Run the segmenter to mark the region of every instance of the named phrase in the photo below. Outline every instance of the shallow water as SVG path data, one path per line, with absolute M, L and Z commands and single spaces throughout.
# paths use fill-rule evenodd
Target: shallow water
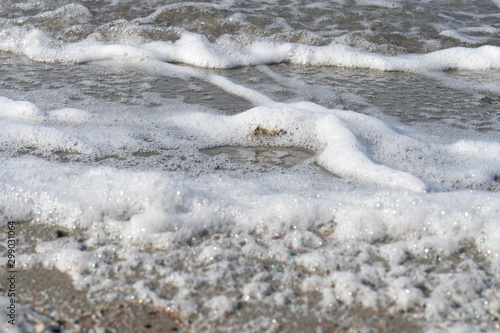
M 38 238 L 19 233 L 17 265 L 28 272 L 42 267 L 68 273 L 75 287 L 96 305 L 124 301 L 158 307 L 177 314 L 192 330 L 243 329 L 250 331 L 280 331 L 294 328 L 349 329 L 371 332 L 387 319 L 397 330 L 445 331 L 495 331 L 499 329 L 500 248 L 496 240 L 500 237 L 500 83 L 500 4 L 496 1 L 300 1 L 136 2 L 126 1 L 2 1 L 0 13 L 0 227 L 12 220 L 36 228 L 60 228 L 69 236 Z M 20 315 L 18 331 L 30 331 L 36 324 Z M 27 299 L 21 311 L 41 311 Z M 57 321 L 61 316 L 57 309 L 48 315 Z M 0 327 L 16 331 L 1 318 Z M 8 302 L 6 295 L 0 295 L 0 303 Z

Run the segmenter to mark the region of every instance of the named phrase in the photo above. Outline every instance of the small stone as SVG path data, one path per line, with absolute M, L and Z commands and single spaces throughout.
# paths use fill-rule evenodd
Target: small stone
M 60 238 L 68 236 L 68 233 L 64 231 L 60 230 L 56 230 L 55 233 L 56 238 Z

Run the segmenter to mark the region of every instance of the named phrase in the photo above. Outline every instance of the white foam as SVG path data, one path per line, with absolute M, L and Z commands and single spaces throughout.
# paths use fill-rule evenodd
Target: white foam
M 276 104 L 270 107 L 258 107 L 232 117 L 201 114 L 194 114 L 172 118 L 177 126 L 215 145 L 244 145 L 253 144 L 248 135 L 259 125 L 265 128 L 280 128 L 288 133 L 272 140 L 274 145 L 297 146 L 316 149 L 318 153 L 317 161 L 333 173 L 342 177 L 353 178 L 363 183 L 393 188 L 402 188 L 425 192 L 429 187 L 441 190 L 444 183 L 447 188 L 455 186 L 457 181 L 469 184 L 493 184 L 493 179 L 500 166 L 496 153 L 499 148 L 498 143 L 492 142 L 459 143 L 449 146 L 419 141 L 406 134 L 402 133 L 383 122 L 357 113 L 326 109 L 310 103 L 297 103 L 290 105 Z M 448 164 L 448 168 L 442 170 L 432 167 L 436 160 L 440 160 Z M 470 180 L 471 169 L 475 176 Z M 480 162 L 474 158 L 481 158 Z
M 500 48 L 488 45 L 475 48 L 454 47 L 420 55 L 416 54 L 389 56 L 363 51 L 344 45 L 311 46 L 300 44 L 257 41 L 247 45 L 221 44 L 210 43 L 204 36 L 185 32 L 177 42 L 153 42 L 138 46 L 128 45 L 116 45 L 88 42 L 61 44 L 39 30 L 29 30 L 13 27 L 1 29 L 0 50 L 21 54 L 38 61 L 51 62 L 74 62 L 79 63 L 112 59 L 137 60 L 152 59 L 169 62 L 178 62 L 205 68 L 229 68 L 244 66 L 285 62 L 303 65 L 328 66 L 339 66 L 355 68 L 366 68 L 387 71 L 404 71 L 417 72 L 455 69 L 472 70 L 500 69 Z
M 75 43 L 63 43 L 36 29 L 28 29 L 16 27 L 10 27 L 0 30 L 0 50 L 7 51 L 26 56 L 37 61 L 55 63 L 61 62 L 78 63 L 94 62 L 99 63 L 106 62 L 128 67 L 140 67 L 144 70 L 154 73 L 160 72 L 181 77 L 195 77 L 219 86 L 230 93 L 240 95 L 240 91 L 245 90 L 249 100 L 256 105 L 263 105 L 271 101 L 264 95 L 241 86 L 233 92 L 235 85 L 228 83 L 226 78 L 182 66 L 171 65 L 179 63 L 206 68 L 229 68 L 279 63 L 289 63 L 310 66 L 333 66 L 372 69 L 384 71 L 400 71 L 416 73 L 432 78 L 451 88 L 499 93 L 500 87 L 496 82 L 485 84 L 464 83 L 443 73 L 451 69 L 476 71 L 495 70 L 500 68 L 500 47 L 487 45 L 476 48 L 455 47 L 424 54 L 404 54 L 392 56 L 369 52 L 341 44 L 332 44 L 325 46 L 312 46 L 303 44 L 271 42 L 265 38 L 239 44 L 222 36 L 216 43 L 209 42 L 205 36 L 185 31 L 179 31 L 180 38 L 174 42 L 159 41 L 142 44 L 137 44 L 137 35 L 132 33 L 128 45 L 126 37 L 120 39 L 124 44 L 108 44 L 96 42 L 91 35 L 87 40 Z M 465 37 L 471 42 L 482 42 L 482 37 Z M 461 34 L 457 31 L 454 36 Z
M 222 317 L 232 312 L 235 307 L 235 301 L 230 299 L 229 297 L 222 295 L 214 297 L 207 302 L 206 305 L 207 306 L 211 309 L 217 314 Z
M 90 120 L 91 116 L 88 112 L 81 110 L 70 108 L 46 111 L 40 110 L 37 106 L 30 102 L 26 101 L 14 101 L 4 97 L 0 97 L 0 117 L 4 119 L 10 119 L 25 123 L 40 123 L 50 121 L 54 121 L 62 123 L 75 124 L 79 124 L 84 123 Z
M 19 158 L 8 160 L 0 174 L 0 199 L 3 205 L 2 223 L 7 220 L 48 222 L 53 225 L 89 227 L 94 236 L 85 243 L 88 248 L 103 248 L 97 252 L 82 251 L 80 243 L 62 240 L 40 243 L 36 253 L 19 256 L 19 263 L 35 267 L 41 264 L 69 273 L 78 289 L 93 285 L 99 289 L 115 268 L 100 257 L 121 243 L 129 249 L 121 257 L 120 267 L 125 273 L 140 261 L 146 264 L 149 260 L 137 257 L 143 243 L 153 244 L 156 249 L 168 249 L 168 256 L 197 251 L 192 263 L 210 269 L 195 275 L 177 272 L 167 274 L 168 282 L 181 288 L 174 301 L 186 315 L 198 310 L 189 293 L 189 289 L 217 278 L 217 263 L 229 263 L 242 259 L 259 258 L 268 251 L 273 254 L 273 260 L 285 260 L 294 251 L 301 250 L 294 263 L 307 270 L 329 269 L 348 261 L 366 268 L 359 274 L 334 268 L 330 274 L 303 280 L 305 290 L 321 288 L 324 302 L 332 302 L 338 296 L 347 304 L 362 304 L 366 307 L 392 307 L 396 310 L 414 311 L 427 302 L 439 303 L 440 295 L 426 296 L 419 292 L 419 281 L 407 278 L 417 269 L 404 263 L 409 254 L 416 256 L 425 254 L 424 249 L 431 249 L 433 254 L 448 258 L 457 254 L 457 244 L 472 243 L 485 253 L 494 270 L 500 268 L 498 237 L 499 194 L 492 192 L 451 192 L 424 194 L 405 191 L 370 190 L 338 191 L 326 188 L 320 192 L 302 187 L 300 192 L 292 188 L 300 177 L 283 176 L 287 182 L 279 182 L 275 174 L 268 179 L 247 180 L 209 175 L 192 179 L 155 172 L 142 172 L 90 166 L 66 165 L 33 158 Z M 265 301 L 269 296 L 278 300 L 286 296 L 271 288 L 265 277 L 256 278 L 240 287 L 244 296 Z M 209 239 L 191 250 L 188 244 L 208 231 L 223 234 L 228 230 L 241 234 L 241 238 Z M 390 267 L 389 271 L 377 269 L 369 260 L 377 242 L 385 239 L 386 244 L 378 249 Z M 224 313 L 233 310 L 233 303 L 223 298 L 216 298 L 207 304 L 210 310 Z M 473 269 L 457 280 L 475 278 L 474 288 L 487 288 L 484 281 L 475 276 L 483 271 Z M 308 230 L 317 230 L 323 226 L 331 226 L 333 234 L 321 241 Z M 270 245 L 267 251 L 250 237 L 249 233 L 263 234 L 260 241 Z M 460 302 L 473 305 L 476 293 L 462 295 Z M 381 281 L 377 293 L 362 281 Z M 430 318 L 440 318 L 431 307 L 424 312 Z M 442 303 L 442 310 L 455 312 L 452 303 Z M 432 285 L 447 287 L 436 278 L 441 275 L 432 275 Z M 172 301 L 158 299 L 158 304 L 170 305 Z M 493 302 L 495 295 L 484 295 L 484 299 Z M 251 238 L 250 242 L 241 248 L 244 238 Z M 137 287 L 143 295 L 147 290 Z
M 67 108 L 63 109 L 59 109 L 46 112 L 47 118 L 54 121 L 61 123 L 74 124 L 81 124 L 86 123 L 90 120 L 92 116 L 89 112 L 77 109 L 71 108 Z
M 372 6 L 386 8 L 401 8 L 401 4 L 398 2 L 394 1 L 374 0 L 356 0 L 356 4 L 363 6 Z
M 224 145 L 254 145 L 258 142 L 282 146 L 293 146 L 314 149 L 317 153 L 316 161 L 334 174 L 366 185 L 409 190 L 420 192 L 431 190 L 448 190 L 454 188 L 495 186 L 494 178 L 500 168 L 500 145 L 495 142 L 461 141 L 449 146 L 415 139 L 409 135 L 375 118 L 352 112 L 328 109 L 312 103 L 304 102 L 292 104 L 276 103 L 265 96 L 215 75 L 205 79 L 249 99 L 268 106 L 257 107 L 234 116 L 225 116 L 206 113 L 190 113 L 167 118 L 163 123 L 170 128 L 174 126 L 179 138 L 165 141 L 159 137 L 155 145 L 163 145 L 167 142 L 177 148 L 189 143 L 180 138 L 186 135 L 197 138 L 197 147 Z M 71 109 L 63 109 L 42 112 L 30 102 L 16 102 L 3 98 L 4 105 L 0 110 L 7 128 L 0 135 L 0 140 L 11 149 L 38 149 L 42 151 L 62 151 L 84 154 L 121 155 L 124 147 L 128 150 L 152 149 L 136 134 L 147 130 L 148 125 L 159 122 L 154 114 L 150 118 L 138 117 L 128 117 L 129 127 L 111 128 L 114 119 L 101 116 L 99 123 L 91 121 L 94 117 L 86 111 Z M 283 130 L 279 136 L 266 138 L 250 135 L 259 125 L 263 128 Z M 170 70 L 172 65 L 158 65 L 157 70 Z M 87 126 L 84 134 L 73 125 Z M 436 162 L 446 164 L 447 168 L 434 167 Z M 186 68 L 197 75 L 194 69 Z M 40 125 L 26 123 L 38 122 Z
M 493 35 L 497 35 L 500 33 L 500 29 L 490 26 L 482 26 L 478 27 L 472 27 L 460 28 L 459 30 L 460 32 L 473 33 L 480 33 Z
M 0 97 L 0 117 L 4 118 L 36 123 L 37 122 L 41 122 L 44 116 L 43 112 L 37 108 L 34 104 L 24 101 L 15 102 L 9 99 L 4 97 Z
M 439 35 L 448 37 L 470 45 L 480 44 L 484 43 L 489 39 L 484 37 L 470 36 L 465 35 L 455 30 L 444 30 L 439 33 Z

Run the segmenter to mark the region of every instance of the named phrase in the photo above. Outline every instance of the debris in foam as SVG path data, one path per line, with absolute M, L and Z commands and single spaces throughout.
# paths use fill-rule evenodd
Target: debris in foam
M 270 137 L 284 135 L 288 133 L 284 130 L 275 126 L 274 129 L 269 130 L 263 127 L 259 124 L 253 131 L 249 133 L 249 136 L 253 138 L 262 137 Z

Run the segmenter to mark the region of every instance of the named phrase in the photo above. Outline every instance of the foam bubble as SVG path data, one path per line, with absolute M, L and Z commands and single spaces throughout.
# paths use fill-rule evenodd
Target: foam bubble
M 9 99 L 4 97 L 0 97 L 0 117 L 9 119 L 18 120 L 23 122 L 34 123 L 43 121 L 44 116 L 43 112 L 37 107 L 33 104 L 29 102 L 25 101 L 13 101 Z

